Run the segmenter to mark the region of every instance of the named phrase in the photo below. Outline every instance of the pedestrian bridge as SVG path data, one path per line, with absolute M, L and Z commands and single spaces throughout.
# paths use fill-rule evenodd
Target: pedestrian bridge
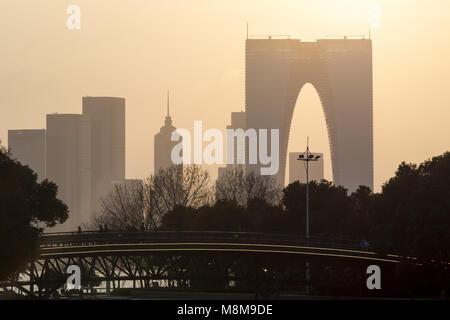
M 38 257 L 30 263 L 27 270 L 6 282 L 0 283 L 0 291 L 10 291 L 31 296 L 48 296 L 64 293 L 67 277 L 67 268 L 71 265 L 78 265 L 82 270 L 82 279 L 83 287 L 96 292 L 102 287 L 106 293 L 115 288 L 146 288 L 153 285 L 170 287 L 191 286 L 196 281 L 204 281 L 209 276 L 212 283 L 242 283 L 250 286 L 248 279 L 259 283 L 270 273 L 272 278 L 284 277 L 282 281 L 296 288 L 304 285 L 304 277 L 298 273 L 304 271 L 304 261 L 323 263 L 328 265 L 339 264 L 367 266 L 373 264 L 394 265 L 402 260 L 401 256 L 378 252 L 370 247 L 362 247 L 360 241 L 325 238 L 307 238 L 286 234 L 275 234 L 240 232 L 208 231 L 156 231 L 86 231 L 65 233 L 46 233 L 40 236 L 40 251 Z M 210 264 L 221 272 L 214 272 L 209 269 Z
M 400 256 L 378 253 L 362 247 L 359 241 L 324 238 L 304 238 L 293 235 L 238 232 L 204 231 L 198 232 L 186 231 L 180 232 L 174 231 L 140 232 L 107 231 L 97 232 L 88 231 L 77 233 L 48 233 L 41 236 L 40 251 L 40 259 L 54 258 L 111 255 L 137 255 L 152 253 L 170 252 L 174 253 L 191 252 L 232 252 L 237 253 L 242 252 L 286 254 L 331 257 L 342 259 L 356 259 L 396 263 L 400 261 Z

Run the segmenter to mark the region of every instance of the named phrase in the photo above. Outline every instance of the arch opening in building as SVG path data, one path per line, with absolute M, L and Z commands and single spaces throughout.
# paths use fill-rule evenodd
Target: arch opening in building
M 303 42 L 293 39 L 246 39 L 246 105 L 247 127 L 257 129 L 279 129 L 280 143 L 279 147 L 280 153 L 279 157 L 280 165 L 276 179 L 280 184 L 284 184 L 287 152 L 291 122 L 297 98 L 303 86 L 307 83 L 311 83 L 318 93 L 324 112 L 330 144 L 333 178 L 335 184 L 342 185 L 351 191 L 356 190 L 359 185 L 365 185 L 373 189 L 373 119 L 372 86 L 372 45 L 369 39 L 349 39 L 321 39 L 314 42 Z

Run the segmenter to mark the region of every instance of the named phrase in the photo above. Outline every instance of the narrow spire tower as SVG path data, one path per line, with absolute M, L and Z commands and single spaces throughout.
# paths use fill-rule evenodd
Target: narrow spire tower
M 170 111 L 169 113 L 170 109 L 170 101 L 169 90 L 167 90 L 167 117 L 170 117 Z
M 167 168 L 173 164 L 171 157 L 171 152 L 173 148 L 178 142 L 171 140 L 171 134 L 177 129 L 172 125 L 172 120 L 170 114 L 170 99 L 169 90 L 167 90 L 166 112 L 167 112 L 164 123 L 164 126 L 160 128 L 160 131 L 154 135 L 154 173 L 156 173 L 161 169 Z
M 166 127 L 168 124 L 169 126 L 172 125 L 172 120 L 170 116 L 170 102 L 169 89 L 167 92 L 167 114 L 165 119 L 165 123 Z

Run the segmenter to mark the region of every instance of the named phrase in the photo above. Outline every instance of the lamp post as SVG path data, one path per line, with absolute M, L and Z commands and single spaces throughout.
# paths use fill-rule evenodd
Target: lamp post
M 306 239 L 309 240 L 310 236 L 309 210 L 309 161 L 318 161 L 321 155 L 316 155 L 312 154 L 309 150 L 309 137 L 307 140 L 307 148 L 304 154 L 300 154 L 297 160 L 303 161 L 305 163 L 306 177 Z M 309 262 L 306 262 L 306 293 L 309 294 L 310 271 L 310 267 Z

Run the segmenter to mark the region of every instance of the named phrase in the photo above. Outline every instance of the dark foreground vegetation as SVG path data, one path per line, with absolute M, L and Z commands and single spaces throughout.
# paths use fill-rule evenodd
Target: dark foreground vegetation
M 11 157 L 9 151 L 0 145 L 0 281 L 5 279 L 12 274 L 25 268 L 27 263 L 34 259 L 39 252 L 38 237 L 45 227 L 50 227 L 63 222 L 68 218 L 68 210 L 66 205 L 56 198 L 57 186 L 47 180 L 38 183 L 36 174 L 27 166 L 22 165 Z
M 403 263 L 383 269 L 383 290 L 369 292 L 365 284 L 367 263 L 355 264 L 321 261 L 312 261 L 312 282 L 315 293 L 329 295 L 438 296 L 449 294 L 450 284 L 450 152 L 424 161 L 421 165 L 401 163 L 394 177 L 384 184 L 380 193 L 372 193 L 368 187 L 361 186 L 354 192 L 349 194 L 346 189 L 327 181 L 310 182 L 311 236 L 359 240 L 371 250 L 416 258 L 417 260 L 406 259 Z M 305 234 L 306 185 L 296 182 L 277 192 L 273 181 L 263 179 L 256 184 L 265 186 L 257 191 L 253 186 L 255 178 L 232 170 L 218 181 L 215 189 L 217 201 L 193 207 L 173 203 L 163 215 L 159 216 L 156 230 L 193 230 L 242 231 L 253 232 Z M 291 274 L 281 287 L 293 289 L 288 286 L 296 279 L 304 279 L 304 260 L 296 262 L 292 269 L 293 260 L 284 261 L 278 257 L 266 256 L 263 260 L 249 259 L 247 266 L 253 265 L 249 274 L 257 275 L 260 270 L 270 270 L 268 279 L 280 279 L 280 274 Z M 208 271 L 199 267 L 200 259 L 188 270 L 197 270 L 202 279 L 207 279 Z M 228 264 L 223 261 L 219 265 L 232 266 L 235 260 L 231 259 Z M 206 283 L 215 283 L 210 279 Z
M 365 284 L 367 263 L 360 262 L 350 263 L 316 259 L 311 262 L 312 277 L 311 282 L 314 294 L 334 296 L 438 296 L 450 293 L 450 152 L 417 165 L 402 163 L 392 178 L 384 184 L 380 193 L 372 193 L 368 187 L 361 186 L 350 195 L 345 188 L 326 181 L 310 182 L 311 236 L 359 240 L 369 249 L 415 258 L 382 269 L 382 290 L 368 291 Z M 102 200 L 102 210 L 95 215 L 90 229 L 102 226 L 117 230 L 151 230 L 240 231 L 305 235 L 305 184 L 294 182 L 282 190 L 269 178 L 244 173 L 236 169 L 228 171 L 214 186 L 210 184 L 207 172 L 195 166 L 185 167 L 174 166 L 159 172 L 135 186 L 115 186 L 109 195 Z M 67 220 L 67 208 L 57 197 L 57 186 L 49 181 L 38 182 L 35 174 L 27 167 L 12 159 L 3 147 L 0 151 L 0 281 L 25 268 L 26 263 L 38 253 L 38 234 L 45 228 Z M 273 292 L 297 291 L 304 287 L 304 273 L 305 257 L 282 257 L 268 254 L 238 256 L 218 253 L 214 255 L 196 255 L 173 257 L 165 256 L 149 257 L 148 264 L 161 267 L 170 264 L 171 273 L 170 287 L 233 290 L 259 290 Z

